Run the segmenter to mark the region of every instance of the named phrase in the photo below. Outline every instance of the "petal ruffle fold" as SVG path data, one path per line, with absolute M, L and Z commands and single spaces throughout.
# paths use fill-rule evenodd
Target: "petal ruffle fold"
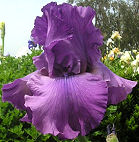
M 95 11 L 90 7 L 79 7 L 64 3 L 65 4 L 58 5 L 54 2 L 52 2 L 43 7 L 42 10 L 43 13 L 42 18 L 37 16 L 34 28 L 32 31 L 32 37 L 34 38 L 35 42 L 38 42 L 38 39 L 42 39 L 39 41 L 44 44 L 43 45 L 47 59 L 49 71 L 49 76 L 52 77 L 63 76 L 63 72 L 66 70 L 68 75 L 69 74 L 77 74 L 82 73 L 87 71 L 88 73 L 88 69 L 91 70 L 92 66 L 100 59 L 101 55 L 100 50 L 97 48 L 103 44 L 103 37 L 101 34 L 100 30 L 95 27 L 92 23 L 92 19 L 93 19 L 95 15 Z M 46 25 L 44 27 L 44 25 L 45 20 L 46 21 Z M 42 32 L 37 32 L 42 29 Z M 42 38 L 42 34 L 43 32 L 44 36 Z M 72 16 L 72 21 L 71 19 Z
M 51 133 L 49 134 L 57 135 L 62 138 L 66 138 L 71 139 L 75 138 L 80 132 L 82 136 L 86 134 L 92 129 L 99 125 L 100 122 L 103 118 L 107 105 L 107 87 L 106 82 L 101 80 L 96 76 L 94 76 L 86 72 L 85 74 L 68 77 L 50 78 L 46 76 L 39 75 L 35 75 L 31 77 L 27 84 L 31 91 L 35 95 L 31 96 L 25 95 L 25 106 L 30 108 L 32 112 L 32 122 L 35 126 L 41 133 L 46 134 Z
M 116 104 L 126 99 L 127 95 L 132 92 L 133 87 L 135 87 L 137 83 L 138 82 L 134 81 L 128 80 L 118 76 L 118 75 L 115 74 L 104 65 L 104 64 L 100 62 L 93 68 L 95 69 L 91 72 L 96 75 L 100 75 L 105 82 L 106 80 L 108 87 L 108 104 Z
M 81 49 L 73 48 L 72 43 L 72 42 L 67 39 L 63 40 L 62 40 L 54 42 L 49 46 L 45 49 L 45 53 L 47 56 L 48 60 L 49 76 L 54 77 L 58 76 L 56 77 L 64 76 L 65 74 L 69 75 L 78 74 L 86 71 L 87 63 L 86 59 L 84 55 L 84 52 L 81 52 Z
M 48 71 L 48 63 L 47 58 L 45 54 L 46 53 L 41 53 L 41 55 L 37 56 L 35 56 L 31 59 L 33 59 L 33 63 L 39 71 L 41 69 L 43 68 L 46 68 Z
M 35 71 L 37 72 L 34 72 L 28 75 L 23 78 L 17 79 L 13 82 L 8 84 L 3 85 L 2 92 L 3 93 L 2 98 L 3 102 L 7 101 L 11 103 L 17 108 L 22 110 L 26 110 L 27 109 L 24 105 L 25 102 L 24 97 L 26 95 L 30 95 L 31 97 L 32 93 L 28 87 L 27 85 L 27 81 L 29 80 L 31 76 L 37 73 L 39 71 Z
M 37 16 L 35 20 L 34 27 L 34 28 L 31 33 L 31 35 L 33 38 L 35 43 L 40 45 L 44 45 L 45 44 L 46 36 L 48 25 L 48 21 L 46 16 L 44 15 L 41 17 Z

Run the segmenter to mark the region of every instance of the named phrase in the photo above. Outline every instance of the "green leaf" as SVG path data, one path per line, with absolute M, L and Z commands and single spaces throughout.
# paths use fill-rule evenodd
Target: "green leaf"
M 23 130 L 22 132 L 22 128 L 23 126 L 20 122 L 20 125 L 18 125 L 13 128 L 9 129 L 9 131 L 15 134 L 20 137 L 24 132 Z
M 40 135 L 40 133 L 36 130 L 37 129 L 33 126 L 32 125 L 30 129 L 25 129 L 25 130 L 27 133 L 28 134 L 32 137 L 33 140 L 36 140 Z

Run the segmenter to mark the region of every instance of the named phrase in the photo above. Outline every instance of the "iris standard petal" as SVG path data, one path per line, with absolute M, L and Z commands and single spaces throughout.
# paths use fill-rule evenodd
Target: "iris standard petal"
M 104 65 L 103 63 L 99 62 L 98 63 L 94 68 L 94 70 L 92 72 L 93 74 L 100 75 L 105 82 L 106 80 L 108 87 L 108 104 L 116 104 L 126 99 L 127 95 L 132 92 L 133 87 L 135 87 L 137 83 L 138 82 L 134 81 L 128 80 L 118 76 L 118 75 L 115 74 Z
M 46 17 L 47 32 L 44 33 L 45 29 L 45 27 L 43 31 L 43 22 L 40 20 L 36 19 L 35 25 L 32 36 L 35 38 L 37 37 L 42 39 L 43 41 L 43 45 L 45 53 L 47 57 L 49 71 L 49 75 L 54 77 L 59 76 L 63 76 L 63 72 L 62 71 L 68 68 L 68 74 L 77 74 L 85 72 L 89 69 L 90 70 L 94 63 L 98 61 L 100 59 L 101 55 L 100 50 L 97 48 L 103 44 L 103 38 L 100 32 L 100 30 L 95 27 L 92 23 L 92 19 L 93 19 L 95 15 L 95 11 L 90 7 L 79 7 L 64 3 L 65 4 L 58 5 L 54 2 L 52 2 L 43 7 L 42 10 L 43 13 L 42 20 Z M 46 38 L 41 38 L 39 32 L 34 33 L 41 24 L 41 26 L 40 30 L 42 30 L 45 35 Z M 71 19 L 72 16 L 72 21 Z M 58 51 L 59 53 L 56 52 Z
M 45 44 L 46 36 L 48 25 L 47 17 L 44 15 L 41 17 L 37 16 L 35 20 L 34 27 L 31 33 L 31 37 L 33 37 L 33 39 L 36 44 L 43 45 Z
M 46 68 L 48 71 L 48 63 L 46 55 L 44 53 L 40 53 L 42 54 L 38 56 L 35 56 L 31 59 L 33 59 L 33 63 L 36 67 L 38 71 L 39 70 L 43 68 Z
M 78 134 L 84 135 L 88 133 L 92 129 L 99 125 L 100 122 L 103 118 L 107 105 L 107 86 L 105 81 L 100 80 L 100 78 L 89 73 L 67 77 L 50 78 L 46 76 L 39 75 L 39 74 L 31 77 L 27 84 L 34 96 L 25 96 L 25 106 L 30 108 L 32 112 L 32 123 L 41 133 L 46 134 L 58 135 L 61 138 L 66 139 L 64 138 L 72 139 L 78 136 Z
M 71 42 L 68 41 L 70 40 L 60 40 L 62 41 L 57 41 L 52 43 L 50 46 L 45 49 L 45 54 L 47 55 L 48 63 L 49 75 L 52 77 L 64 76 L 65 74 L 70 75 L 82 73 L 86 71 L 87 66 L 87 62 L 85 56 L 81 56 L 85 53 L 81 52 L 72 46 Z

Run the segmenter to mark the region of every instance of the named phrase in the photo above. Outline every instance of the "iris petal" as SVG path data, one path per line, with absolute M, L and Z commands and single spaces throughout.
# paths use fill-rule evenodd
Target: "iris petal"
M 96 76 L 94 76 L 88 73 L 83 74 L 69 77 L 50 78 L 46 76 L 39 75 L 35 75 L 31 77 L 27 84 L 34 96 L 25 96 L 25 106 L 30 108 L 32 112 L 32 122 L 35 127 L 44 134 L 49 134 L 57 135 L 62 138 L 66 138 L 71 139 L 75 138 L 79 134 L 84 135 L 89 132 L 93 128 L 99 125 L 100 122 L 103 118 L 107 105 L 107 87 L 106 82 L 101 80 Z
M 103 63 L 99 62 L 94 68 L 94 69 L 92 73 L 98 75 L 100 75 L 104 81 L 106 81 L 108 85 L 108 104 L 116 104 L 126 99 L 127 96 L 130 92 L 131 94 L 132 88 L 136 86 L 137 82 L 135 81 L 128 80 L 118 76 L 118 75 L 115 74 L 104 65 Z
M 73 74 L 78 74 L 86 71 L 87 64 L 86 64 L 87 62 L 83 55 L 84 54 L 77 49 L 73 48 L 72 43 L 67 40 L 62 40 L 60 41 L 55 42 L 55 45 L 53 45 L 51 44 L 46 50 L 45 48 L 45 52 L 48 58 L 48 62 L 49 72 L 50 76 L 64 76 L 65 73 L 72 75 Z
M 33 59 L 33 63 L 39 71 L 41 69 L 43 68 L 46 68 L 48 71 L 48 64 L 46 55 L 43 53 L 42 54 L 38 56 L 34 56 Z
M 48 24 L 47 18 L 44 14 L 42 17 L 36 17 L 34 25 L 34 29 L 32 30 L 31 35 L 33 38 L 35 43 L 40 45 L 44 45 L 45 44 L 46 34 L 45 33 L 47 32 Z
M 36 19 L 35 25 L 32 36 L 34 37 L 34 41 L 38 36 L 38 40 L 39 39 L 43 40 L 43 45 L 48 64 L 49 72 L 49 76 L 52 77 L 63 76 L 64 69 L 65 70 L 70 74 L 77 74 L 85 72 L 88 68 L 91 69 L 94 64 L 100 59 L 101 55 L 100 50 L 97 48 L 103 44 L 103 38 L 100 32 L 100 30 L 95 27 L 92 23 L 92 19 L 93 19 L 95 15 L 95 11 L 90 7 L 79 7 L 70 5 L 65 3 L 61 5 L 58 5 L 54 2 L 48 4 L 42 8 L 43 15 L 41 20 L 40 21 L 41 17 L 38 19 L 40 20 Z M 44 18 L 45 16 L 47 20 L 46 23 L 47 27 L 47 31 L 43 24 L 44 22 Z M 38 29 L 42 30 L 45 38 L 41 38 L 43 34 L 39 34 Z M 72 16 L 72 21 L 71 19 Z M 43 29 L 44 26 L 44 31 Z
M 7 101 L 13 104 L 14 104 L 15 107 L 19 109 L 23 110 L 25 109 L 24 102 L 24 96 L 25 94 L 30 95 L 32 95 L 31 91 L 29 89 L 26 84 L 29 78 L 35 73 L 37 72 L 35 72 L 31 74 L 26 76 L 23 78 L 17 79 L 13 82 L 8 84 L 3 85 L 3 86 L 2 90 L 3 94 L 2 98 L 3 102 Z

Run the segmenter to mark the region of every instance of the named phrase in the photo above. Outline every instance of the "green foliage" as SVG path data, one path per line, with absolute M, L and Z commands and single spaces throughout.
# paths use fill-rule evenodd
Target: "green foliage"
M 138 120 L 139 116 L 139 105 L 137 104 L 136 104 L 134 113 L 133 114 L 130 118 L 126 120 L 126 124 L 128 128 L 132 131 L 136 130 L 139 126 L 139 118 Z
M 137 85 L 129 96 L 128 94 L 128 98 L 124 101 L 115 106 L 111 105 L 108 107 L 104 118 L 100 125 L 88 135 L 87 136 L 86 138 L 88 142 L 104 142 L 106 141 L 107 131 L 106 133 L 106 128 L 108 124 L 115 124 L 117 135 L 120 142 L 127 142 L 132 141 L 136 142 L 139 141 L 139 137 L 137 131 L 138 133 L 139 128 L 138 123 L 139 125 L 139 95 L 138 97 L 139 88 Z M 35 128 L 35 127 L 28 123 L 22 122 L 19 120 L 24 116 L 25 112 L 16 109 L 9 103 L 5 102 L 5 103 L 1 102 L 1 97 L 0 99 L 0 142 L 55 142 L 63 142 L 60 140 L 56 137 L 49 135 L 43 135 L 38 132 Z M 38 50 L 33 50 L 32 54 L 29 54 L 20 58 L 16 58 L 9 56 L 5 57 L 1 62 L 0 67 L 0 98 L 2 93 L 1 91 L 2 85 L 11 82 L 16 79 L 19 78 L 23 77 L 28 74 L 36 70 L 34 65 L 32 63 L 32 57 L 40 54 L 42 52 Z M 121 68 L 121 66 L 118 60 L 114 60 L 113 62 L 107 61 L 104 62 L 110 69 L 118 75 L 122 76 L 122 77 L 133 80 L 139 80 L 139 76 L 138 74 L 133 76 L 133 69 L 130 68 L 132 67 L 125 67 L 125 69 Z M 68 140 L 62 141 L 65 142 L 79 142 L 79 138 L 74 140 Z M 126 72 L 125 74 L 125 70 L 126 68 Z

